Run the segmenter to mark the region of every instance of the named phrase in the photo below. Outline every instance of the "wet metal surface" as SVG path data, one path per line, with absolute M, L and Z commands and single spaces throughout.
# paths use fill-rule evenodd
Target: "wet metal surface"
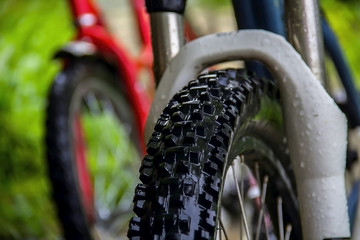
M 299 53 L 315 75 L 321 82 L 323 85 L 325 77 L 324 64 L 323 58 L 324 54 L 323 40 L 321 32 L 318 5 L 317 0 L 286 0 L 285 3 L 286 25 L 287 29 L 287 37 L 292 45 Z

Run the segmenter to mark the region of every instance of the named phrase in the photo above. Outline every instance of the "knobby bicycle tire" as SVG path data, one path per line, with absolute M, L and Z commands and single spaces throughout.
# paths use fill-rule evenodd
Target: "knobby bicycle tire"
M 83 142 L 79 153 L 84 155 L 85 161 L 89 161 L 88 148 L 98 145 L 89 143 L 84 135 L 84 119 L 76 120 L 81 117 L 85 119 L 87 115 L 82 116 L 80 111 L 95 112 L 95 117 L 88 114 L 89 120 L 106 118 L 107 115 L 99 115 L 110 108 L 111 112 L 111 117 L 115 123 L 133 125 L 135 121 L 125 95 L 120 86 L 114 70 L 109 66 L 100 61 L 87 59 L 75 60 L 56 77 L 49 94 L 49 102 L 47 110 L 46 131 L 46 144 L 49 176 L 51 181 L 53 197 L 58 210 L 58 216 L 63 228 L 65 239 L 91 239 L 96 238 L 99 232 L 94 233 L 95 220 L 97 213 L 92 213 L 95 198 L 83 189 L 80 183 L 82 176 L 86 178 L 88 173 L 79 173 L 78 141 Z M 136 126 L 132 126 L 132 132 L 127 136 L 130 143 L 134 145 L 141 153 Z M 121 129 L 112 129 L 104 123 L 96 133 L 108 132 L 111 137 Z M 81 133 L 78 133 L 76 122 L 81 120 Z M 131 159 L 136 166 L 139 159 L 134 154 Z M 92 136 L 92 141 L 103 141 L 99 136 Z M 91 97 L 90 103 L 83 103 L 85 97 Z M 127 169 L 118 169 L 114 171 L 122 171 L 132 173 Z M 109 160 L 108 156 L 102 156 L 102 161 Z M 90 104 L 96 105 L 96 110 L 86 109 L 94 107 Z M 129 183 L 130 195 L 133 190 Z M 128 204 L 131 208 L 131 195 Z M 125 219 L 130 217 L 119 216 Z M 106 221 L 103 225 L 110 224 Z M 115 139 L 110 138 L 108 142 Z M 96 129 L 89 129 L 95 132 Z M 118 167 L 114 164 L 113 168 Z
M 279 145 L 276 140 L 279 135 L 269 134 L 263 124 L 249 121 L 259 110 L 262 97 L 268 96 L 273 97 L 277 94 L 276 84 L 267 80 L 258 78 L 242 70 L 222 70 L 199 76 L 196 80 L 191 81 L 185 88 L 175 95 L 164 110 L 155 126 L 155 130 L 147 146 L 147 154 L 143 160 L 140 170 L 140 179 L 142 183 L 136 187 L 134 199 L 134 211 L 137 216 L 133 217 L 129 224 L 128 238 L 133 239 L 213 239 L 219 234 L 215 231 L 220 225 L 217 217 L 220 213 L 221 196 L 224 192 L 224 179 L 233 159 L 238 156 L 244 157 L 244 162 L 252 171 L 258 164 L 260 179 L 268 175 L 269 181 L 266 199 L 267 213 L 271 218 L 274 225 L 272 231 L 275 236 L 279 234 L 276 218 L 276 204 L 278 195 L 282 197 L 284 213 L 284 222 L 291 222 L 293 228 L 291 239 L 301 239 L 301 229 L 297 203 L 295 182 L 286 150 L 281 140 Z M 233 209 L 236 209 L 236 202 L 232 202 Z

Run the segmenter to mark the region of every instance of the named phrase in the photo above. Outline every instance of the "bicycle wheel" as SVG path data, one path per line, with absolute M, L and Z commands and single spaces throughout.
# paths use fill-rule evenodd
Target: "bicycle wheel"
M 276 95 L 276 85 L 263 79 L 259 79 L 241 70 L 227 70 L 214 72 L 200 76 L 176 95 L 165 108 L 156 125 L 147 147 L 148 155 L 144 158 L 140 171 L 140 180 L 143 182 L 136 187 L 134 199 L 134 211 L 137 215 L 130 220 L 128 235 L 131 239 L 217 239 L 231 239 L 231 230 L 224 230 L 226 223 L 232 223 L 237 219 L 237 239 L 243 235 L 249 235 L 250 239 L 266 239 L 266 233 L 270 239 L 281 239 L 279 233 L 283 222 L 292 224 L 291 239 L 301 239 L 301 231 L 294 177 L 282 138 L 278 130 L 271 131 L 270 124 L 258 123 L 258 117 L 253 121 L 249 121 L 259 111 L 262 97 Z M 232 168 L 237 159 L 242 159 L 241 163 Z M 278 221 L 278 211 L 284 216 Z M 282 199 L 282 205 L 277 203 L 278 199 Z M 240 198 L 244 204 L 238 204 Z M 231 176 L 234 168 L 235 177 Z M 241 194 L 239 199 L 237 188 Z M 239 177 L 237 172 L 243 172 Z M 234 202 L 233 196 L 238 197 Z
M 131 209 L 133 190 L 137 184 L 133 176 L 140 162 L 141 151 L 138 132 L 130 106 L 115 77 L 115 71 L 103 63 L 89 60 L 79 60 L 71 63 L 71 65 L 58 75 L 50 91 L 46 127 L 46 142 L 49 173 L 53 190 L 53 196 L 58 209 L 58 216 L 63 227 L 65 239 L 120 239 L 126 235 L 127 223 L 132 216 Z

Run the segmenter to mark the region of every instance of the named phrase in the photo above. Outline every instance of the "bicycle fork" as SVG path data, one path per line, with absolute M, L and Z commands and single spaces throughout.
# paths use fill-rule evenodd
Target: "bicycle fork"
M 149 137 L 156 121 L 162 110 L 169 101 L 171 97 L 204 69 L 209 66 L 221 62 L 235 60 L 258 60 L 264 63 L 270 70 L 278 81 L 283 104 L 283 112 L 292 163 L 296 177 L 304 239 L 311 240 L 348 238 L 350 235 L 344 179 L 347 127 L 346 118 L 296 51 L 284 38 L 272 33 L 260 30 L 244 30 L 237 32 L 209 35 L 193 41 L 184 46 L 169 64 L 159 84 L 149 116 L 146 123 L 145 138 Z
M 145 132 L 145 141 L 147 141 L 160 114 L 173 95 L 204 69 L 214 64 L 234 60 L 259 60 L 267 66 L 278 81 L 283 104 L 283 116 L 287 134 L 291 159 L 296 177 L 304 239 L 311 240 L 334 239 L 349 238 L 350 232 L 346 199 L 344 176 L 347 138 L 347 127 L 346 118 L 296 51 L 285 39 L 275 34 L 260 30 L 244 30 L 238 32 L 208 35 L 183 46 L 174 58 L 170 61 L 175 54 L 171 51 L 163 58 L 167 60 L 162 66 L 165 70 L 159 83 L 155 97 L 147 121 Z M 175 52 L 184 40 L 180 39 L 177 44 L 168 42 L 168 46 L 175 46 Z M 157 11 L 159 6 L 148 1 L 147 7 Z M 177 13 L 183 13 L 184 4 Z M 180 27 L 177 33 L 182 35 Z

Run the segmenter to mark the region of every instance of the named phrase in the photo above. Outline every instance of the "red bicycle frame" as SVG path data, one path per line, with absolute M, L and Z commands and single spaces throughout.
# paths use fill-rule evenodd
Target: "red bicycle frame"
M 145 123 L 151 102 L 151 98 L 144 88 L 137 81 L 140 70 L 145 69 L 151 70 L 153 60 L 152 55 L 150 31 L 150 26 L 143 0 L 130 0 L 133 9 L 142 46 L 141 53 L 136 57 L 130 56 L 121 43 L 115 41 L 111 35 L 106 29 L 98 10 L 92 2 L 88 0 L 69 0 L 75 23 L 77 27 L 77 35 L 72 44 L 75 44 L 84 42 L 92 46 L 92 55 L 93 51 L 105 61 L 115 66 L 118 70 L 119 74 L 119 78 L 123 83 L 131 105 L 135 115 L 140 136 L 140 139 L 142 139 Z
M 145 69 L 151 72 L 153 59 L 152 55 L 150 31 L 150 26 L 148 17 L 143 0 L 131 0 L 130 3 L 138 26 L 134 26 L 138 31 L 141 43 L 141 50 L 138 56 L 130 56 L 121 43 L 115 41 L 115 40 L 107 30 L 101 18 L 100 13 L 91 0 L 69 0 L 75 24 L 77 28 L 77 34 L 74 40 L 58 52 L 57 56 L 64 59 L 65 64 L 72 64 L 68 59 L 79 58 L 89 55 L 100 59 L 113 66 L 118 70 L 118 78 L 124 87 L 130 104 L 135 116 L 136 122 L 135 126 L 139 134 L 138 139 L 142 140 L 145 123 L 149 110 L 151 102 L 151 96 L 138 81 L 140 72 Z M 94 209 L 94 194 L 88 169 L 86 162 L 87 156 L 80 116 L 75 116 L 74 129 L 75 142 L 74 151 L 77 169 L 77 173 L 84 209 L 89 223 L 95 222 Z M 143 152 L 145 152 L 145 145 L 140 140 Z

